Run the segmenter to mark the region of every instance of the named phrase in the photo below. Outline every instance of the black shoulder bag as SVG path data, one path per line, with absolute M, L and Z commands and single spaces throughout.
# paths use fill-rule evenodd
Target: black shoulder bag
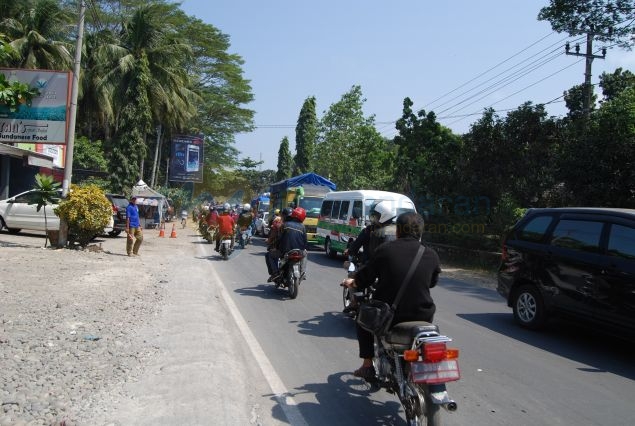
M 424 247 L 420 245 L 412 264 L 394 300 L 392 305 L 378 300 L 371 300 L 360 305 L 356 321 L 359 326 L 368 331 L 378 336 L 383 336 L 388 330 L 393 320 L 395 312 L 401 298 L 405 292 L 406 288 L 409 284 L 416 268 L 417 267 L 424 252 Z

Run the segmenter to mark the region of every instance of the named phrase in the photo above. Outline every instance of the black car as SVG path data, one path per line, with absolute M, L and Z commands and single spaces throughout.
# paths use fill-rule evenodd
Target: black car
M 580 320 L 591 321 L 619 334 L 635 336 L 635 210 L 629 209 L 595 208 L 547 208 L 543 209 L 529 209 L 525 215 L 506 236 L 502 249 L 502 258 L 498 273 L 498 292 L 505 298 L 512 309 L 516 322 L 529 329 L 540 329 L 552 314 L 563 315 Z
M 113 230 L 108 233 L 108 235 L 113 236 L 118 236 L 121 232 L 125 230 L 126 226 L 126 209 L 130 201 L 124 195 L 114 194 L 105 194 L 108 199 L 112 204 L 114 227 L 113 225 Z

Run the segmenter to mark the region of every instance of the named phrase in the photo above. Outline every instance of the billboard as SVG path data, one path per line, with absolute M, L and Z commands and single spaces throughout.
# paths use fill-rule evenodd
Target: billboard
M 18 69 L 0 69 L 8 82 L 18 81 L 38 89 L 40 93 L 39 97 L 34 98 L 30 107 L 25 104 L 21 104 L 16 111 L 10 111 L 6 105 L 0 104 L 0 143 L 30 143 L 53 144 L 67 144 L 67 125 L 70 96 L 71 71 L 32 70 Z
M 170 167 L 169 180 L 179 182 L 203 182 L 203 138 L 198 136 L 190 136 L 178 135 L 173 138 L 171 149 L 172 155 L 170 163 Z

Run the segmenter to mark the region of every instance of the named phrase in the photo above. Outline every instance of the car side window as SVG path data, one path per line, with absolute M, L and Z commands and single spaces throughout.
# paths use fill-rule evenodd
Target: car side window
M 542 240 L 547 230 L 551 224 L 553 220 L 553 216 L 542 215 L 544 216 L 539 216 L 532 219 L 522 228 L 518 234 L 518 239 L 531 242 L 538 242 Z
M 599 252 L 599 247 L 602 230 L 604 223 L 596 221 L 574 220 L 565 219 L 560 221 L 556 226 L 553 232 L 551 240 L 551 245 L 586 252 Z
M 625 226 L 616 224 L 613 224 L 610 231 L 608 243 L 608 255 L 629 259 L 635 259 L 635 228 Z

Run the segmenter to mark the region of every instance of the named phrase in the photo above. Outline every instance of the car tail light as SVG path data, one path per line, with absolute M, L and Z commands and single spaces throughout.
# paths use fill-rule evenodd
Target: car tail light
M 119 209 L 116 205 L 113 204 L 112 206 L 113 214 L 117 214 Z
M 503 243 L 501 251 L 501 260 L 503 261 L 507 261 L 508 259 L 508 253 L 507 248 L 505 243 Z

